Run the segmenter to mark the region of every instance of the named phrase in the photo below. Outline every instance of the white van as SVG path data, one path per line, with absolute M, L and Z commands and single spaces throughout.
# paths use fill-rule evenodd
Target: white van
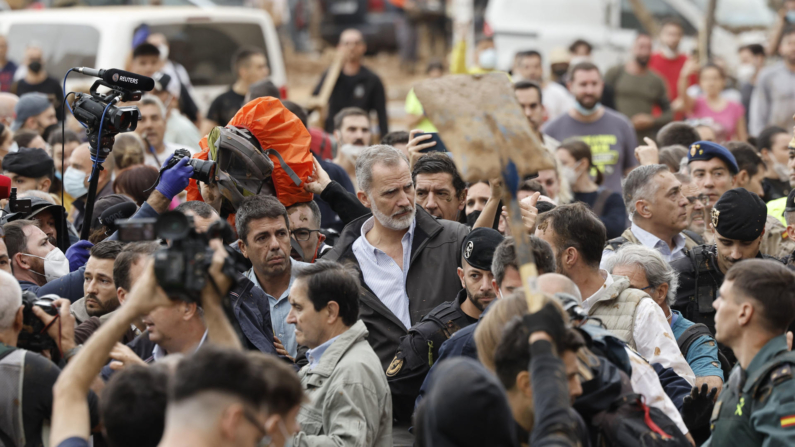
M 584 39 L 593 45 L 592 59 L 603 70 L 625 61 L 629 53 L 633 40 L 642 27 L 635 15 L 628 0 L 490 0 L 486 12 L 486 21 L 493 32 L 498 55 L 498 68 L 506 70 L 512 66 L 514 55 L 520 51 L 535 49 L 543 54 L 544 62 L 548 68 L 548 57 L 552 49 L 560 47 L 566 48 L 577 39 Z M 773 25 L 775 13 L 768 8 L 766 0 L 720 0 L 716 12 L 716 24 L 713 32 L 712 45 L 713 54 L 723 57 L 732 67 L 736 62 L 738 45 L 763 42 L 765 38 L 764 29 Z M 688 53 L 697 46 L 696 38 L 699 29 L 703 27 L 706 0 L 643 0 L 644 5 L 657 20 L 672 18 L 677 20 L 684 26 L 685 34 L 680 50 Z M 743 30 L 744 34 L 737 34 L 729 30 Z
M 0 34 L 7 36 L 9 46 L 8 59 L 22 62 L 26 46 L 34 43 L 43 48 L 47 72 L 60 81 L 70 67 L 118 68 L 123 69 L 131 52 L 134 31 L 142 24 L 148 25 L 152 33 L 163 33 L 170 41 L 170 58 L 186 67 L 196 93 L 195 101 L 204 114 L 211 101 L 219 94 L 224 92 L 236 80 L 231 65 L 232 54 L 241 46 L 252 46 L 265 50 L 271 74 L 271 80 L 286 93 L 286 74 L 279 42 L 272 20 L 266 12 L 258 9 L 227 7 L 118 7 L 85 7 L 5 12 L 0 15 Z M 77 88 L 88 88 L 94 79 L 73 72 L 68 76 L 67 91 Z

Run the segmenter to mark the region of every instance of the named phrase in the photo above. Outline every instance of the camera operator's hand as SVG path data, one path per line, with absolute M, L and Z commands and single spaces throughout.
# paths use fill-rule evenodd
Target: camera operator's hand
M 565 324 L 558 308 L 549 301 L 542 309 L 537 312 L 523 316 L 523 322 L 530 333 L 530 344 L 539 339 L 545 339 L 553 342 L 557 348 L 561 345 L 565 332 Z
M 132 289 L 128 297 L 124 307 L 128 307 L 138 316 L 142 316 L 147 314 L 159 307 L 169 307 L 174 305 L 174 302 L 169 298 L 158 284 L 154 270 L 154 263 L 151 259 L 144 267 L 143 273 Z
M 48 327 L 47 332 L 50 337 L 57 342 L 62 354 L 75 347 L 74 337 L 75 319 L 70 310 L 70 301 L 66 299 L 57 299 L 52 304 L 59 309 L 59 315 L 53 316 L 48 314 L 38 306 L 32 306 L 33 313 Z M 53 322 L 57 317 L 61 320 Z
M 112 370 L 121 370 L 136 364 L 146 366 L 147 364 L 130 348 L 126 345 L 117 342 L 109 355 L 112 360 L 109 365 Z
M 194 172 L 193 167 L 188 164 L 189 160 L 187 157 L 179 160 L 176 165 L 169 169 L 163 170 L 158 184 L 156 190 L 170 200 L 175 196 L 187 188 L 190 178 Z M 173 153 L 164 163 L 161 169 L 166 168 L 173 157 Z
M 212 257 L 211 264 L 208 270 L 209 278 L 213 281 L 208 281 L 201 293 L 202 305 L 208 332 L 208 339 L 215 344 L 237 350 L 242 350 L 243 346 L 222 307 L 222 301 L 232 286 L 234 279 L 224 272 L 224 265 L 228 255 L 222 241 L 218 239 L 213 239 L 208 243 L 214 252 Z
M 328 174 L 320 165 L 316 157 L 313 156 L 314 166 L 314 173 L 309 177 L 307 182 L 305 182 L 304 187 L 305 190 L 314 194 L 321 194 L 331 182 L 331 180 Z

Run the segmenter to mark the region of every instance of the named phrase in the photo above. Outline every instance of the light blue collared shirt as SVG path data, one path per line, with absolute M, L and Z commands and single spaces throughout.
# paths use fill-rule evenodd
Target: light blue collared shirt
M 669 263 L 685 256 L 684 251 L 686 240 L 681 233 L 674 236 L 673 240 L 675 247 L 671 250 L 668 243 L 638 226 L 633 222 L 631 225 L 631 231 L 641 244 L 657 251 L 661 254 L 665 261 Z M 606 259 L 615 254 L 614 250 L 604 250 L 603 253 L 600 267 L 603 268 Z
M 291 307 L 288 299 L 290 291 L 294 281 L 296 273 L 309 264 L 291 259 L 291 275 L 289 285 L 278 299 L 268 294 L 260 284 L 255 272 L 253 268 L 243 274 L 263 291 L 268 298 L 274 335 L 280 339 L 285 349 L 291 357 L 295 358 L 297 354 L 297 345 L 294 325 L 286 323 L 286 319 L 290 311 Z
M 309 362 L 309 369 L 312 370 L 317 366 L 321 358 L 324 353 L 339 336 L 339 335 L 330 339 L 313 349 L 309 349 L 306 353 L 306 356 Z
M 370 217 L 363 225 L 361 231 L 361 236 L 355 240 L 352 246 L 353 252 L 359 263 L 365 283 L 384 304 L 403 324 L 408 330 L 411 326 L 408 297 L 406 293 L 406 280 L 411 258 L 411 250 L 416 223 L 416 219 L 412 221 L 411 225 L 401 241 L 403 249 L 403 266 L 402 270 L 392 258 L 381 250 L 371 245 L 365 236 L 374 226 L 374 217 Z

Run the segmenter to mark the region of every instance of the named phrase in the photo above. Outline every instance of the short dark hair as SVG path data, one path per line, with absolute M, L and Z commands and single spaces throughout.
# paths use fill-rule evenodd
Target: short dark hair
M 131 197 L 138 206 L 142 206 L 146 201 L 154 190 L 153 185 L 156 184 L 159 178 L 159 172 L 157 168 L 149 165 L 134 166 L 118 174 L 113 182 L 113 192 L 119 194 L 123 193 Z
M 410 137 L 409 133 L 405 131 L 394 131 L 390 132 L 382 137 L 380 143 L 386 145 L 393 146 L 396 144 L 408 144 Z
M 593 46 L 587 41 L 583 39 L 576 39 L 569 47 L 569 52 L 571 53 L 575 53 L 578 46 L 586 46 L 588 50 L 587 50 L 589 54 L 593 51 Z
M 3 228 L 5 235 L 3 239 L 7 247 L 9 259 L 13 260 L 16 254 L 21 253 L 27 253 L 27 237 L 24 232 L 24 228 L 28 226 L 34 226 L 39 228 L 39 224 L 37 220 L 20 219 L 4 224 Z
M 367 118 L 369 123 L 370 118 L 368 113 L 364 110 L 358 107 L 346 107 L 339 111 L 334 117 L 334 130 L 341 130 L 343 123 L 344 119 L 351 116 L 363 116 Z
M 673 145 L 669 146 L 661 147 L 659 151 L 659 163 L 667 166 L 672 173 L 676 173 L 680 171 L 681 163 L 683 158 L 687 157 L 687 148 L 681 145 Z
M 247 354 L 257 370 L 264 376 L 268 385 L 268 413 L 273 414 L 286 415 L 291 410 L 302 403 L 304 395 L 300 380 L 292 368 L 283 361 L 275 356 L 262 353 L 258 351 L 248 351 Z
M 750 44 L 740 47 L 738 51 L 744 51 L 746 50 L 752 53 L 753 56 L 766 56 L 765 50 L 763 45 L 756 43 L 758 44 Z
M 247 237 L 250 231 L 248 227 L 251 221 L 265 218 L 274 219 L 282 216 L 288 229 L 290 228 L 289 218 L 285 207 L 279 201 L 276 197 L 268 195 L 257 195 L 244 198 L 237 210 L 235 218 L 235 222 L 238 235 L 245 245 L 247 245 Z
M 277 99 L 281 99 L 281 93 L 278 87 L 270 80 L 266 79 L 257 82 L 251 85 L 248 90 L 248 97 L 249 101 L 255 99 L 263 97 L 272 97 Z
M 198 200 L 184 202 L 178 206 L 173 210 L 181 212 L 184 214 L 186 211 L 190 211 L 196 215 L 202 218 L 206 219 L 211 217 L 214 215 L 219 216 L 218 212 L 211 206 L 205 202 Z
M 264 376 L 244 352 L 207 345 L 204 345 L 197 352 L 180 361 L 169 384 L 169 403 L 178 403 L 204 392 L 217 392 L 231 395 L 256 408 L 261 408 L 266 405 L 269 386 Z
M 59 144 L 63 145 L 65 140 L 66 144 L 73 143 L 80 143 L 81 141 L 78 135 L 74 131 L 66 129 L 63 133 L 59 132 L 55 132 L 51 133 L 47 141 L 50 146 L 55 146 L 53 145 Z
M 318 311 L 326 307 L 330 301 L 336 302 L 340 308 L 339 313 L 343 323 L 349 327 L 356 323 L 359 313 L 359 295 L 361 290 L 358 276 L 342 265 L 331 261 L 320 260 L 306 267 L 296 274 L 296 280 L 305 280 L 307 287 L 307 295 L 315 310 Z
M 113 278 L 115 287 L 124 289 L 126 291 L 130 291 L 132 287 L 130 275 L 130 269 L 141 257 L 152 255 L 160 248 L 160 244 L 155 241 L 142 241 L 128 244 L 118 255 L 114 263 L 113 272 Z
M 308 129 L 308 117 L 307 113 L 303 107 L 296 103 L 292 101 L 286 100 L 281 100 L 281 101 L 285 108 L 294 114 L 302 123 L 304 127 Z
M 592 267 L 599 267 L 606 240 L 606 230 L 604 225 L 593 212 L 582 201 L 577 203 L 562 205 L 538 216 L 538 228 L 544 231 L 549 225 L 554 230 L 557 253 L 560 253 L 570 247 L 577 249 L 586 264 Z
M 795 318 L 795 275 L 786 267 L 778 261 L 762 259 L 748 259 L 733 265 L 726 274 L 725 281 L 733 281 L 733 287 L 742 295 L 752 299 L 761 304 L 761 316 L 767 321 L 772 332 L 783 333 Z
M 571 67 L 569 71 L 568 77 L 570 81 L 574 80 L 576 72 L 580 71 L 584 71 L 588 72 L 596 70 L 598 72 L 601 78 L 601 72 L 599 68 L 591 62 L 585 61 L 577 64 Z
M 132 58 L 135 59 L 144 56 L 152 56 L 159 57 L 160 53 L 159 49 L 154 45 L 145 41 L 134 48 Z
M 90 248 L 90 257 L 106 260 L 113 260 L 119 255 L 124 247 L 124 243 L 116 240 L 103 240 Z
M 23 148 L 29 148 L 31 143 L 36 137 L 40 136 L 38 132 L 34 130 L 28 129 L 20 129 L 13 133 L 13 141 L 17 143 L 18 147 Z M 45 149 L 44 147 L 40 149 Z
M 309 208 L 310 212 L 311 211 L 314 223 L 319 230 L 321 226 L 322 217 L 320 209 L 316 202 L 313 200 L 306 202 L 298 202 L 286 208 L 289 216 L 291 210 L 303 207 Z
M 466 184 L 462 179 L 454 163 L 449 156 L 443 153 L 435 152 L 421 156 L 415 164 L 412 171 L 412 181 L 416 184 L 416 177 L 420 174 L 434 174 L 445 173 L 451 175 L 452 179 L 452 184 L 455 190 L 456 196 L 461 196 L 466 188 Z
M 701 139 L 696 129 L 692 126 L 684 122 L 678 121 L 674 121 L 663 126 L 657 133 L 657 144 L 659 147 L 663 147 L 675 145 L 681 145 L 687 148 L 694 143 Z
M 512 267 L 517 270 L 519 269 L 516 252 L 515 241 L 513 237 L 506 237 L 495 249 L 492 260 L 491 269 L 495 281 L 498 287 L 501 287 L 503 281 L 508 267 Z M 533 256 L 539 275 L 547 273 L 556 273 L 554 254 L 550 245 L 545 241 L 534 236 L 530 236 L 530 243 Z
M 766 170 L 764 162 L 758 152 L 749 143 L 738 141 L 732 141 L 725 144 L 725 146 L 733 155 L 740 171 L 745 170 L 750 178 L 754 176 L 760 171 L 760 166 Z
M 169 376 L 166 367 L 134 365 L 115 374 L 102 391 L 100 402 L 100 413 L 109 445 L 116 447 L 155 447 L 159 444 L 164 430 L 167 401 L 167 385 Z
M 249 46 L 245 46 L 237 49 L 233 55 L 231 62 L 231 66 L 232 70 L 236 77 L 238 76 L 238 71 L 242 65 L 248 62 L 248 60 L 254 56 L 259 55 L 265 56 L 265 52 L 261 49 L 255 47 Z
M 507 322 L 501 339 L 494 352 L 495 374 L 507 391 L 515 387 L 517 375 L 523 371 L 527 371 L 531 358 L 529 340 L 530 333 L 519 316 Z M 581 335 L 574 329 L 569 328 L 565 330 L 561 346 L 557 347 L 560 354 L 569 351 L 576 353 L 585 343 Z
M 785 129 L 781 127 L 777 126 L 768 126 L 761 131 L 758 137 L 756 146 L 760 153 L 762 149 L 772 150 L 773 140 L 776 135 L 781 134 L 785 134 L 789 135 L 789 132 Z
M 534 192 L 538 192 L 542 195 L 547 196 L 547 191 L 541 183 L 534 179 L 528 179 L 521 182 L 519 186 L 519 191 Z
M 517 52 L 514 57 L 516 59 L 521 58 L 532 57 L 536 57 L 540 59 L 538 60 L 543 60 L 542 56 L 540 52 L 535 50 L 525 50 L 523 51 Z
M 522 80 L 514 83 L 514 91 L 531 89 L 535 89 L 538 93 L 539 97 L 539 103 L 541 103 L 543 98 L 541 86 L 537 83 L 532 81 L 526 80 Z

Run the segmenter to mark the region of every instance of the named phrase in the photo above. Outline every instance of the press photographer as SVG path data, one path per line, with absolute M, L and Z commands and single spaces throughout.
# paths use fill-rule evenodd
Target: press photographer
M 22 401 L 22 411 L 10 411 L 0 419 L 0 441 L 7 446 L 42 445 L 42 428 L 45 420 L 50 420 L 53 401 L 52 389 L 60 373 L 59 367 L 42 355 L 50 356 L 54 359 L 63 358 L 67 363 L 76 352 L 74 337 L 75 320 L 70 313 L 69 300 L 36 298 L 32 293 L 27 292 L 24 301 L 22 291 L 16 279 L 5 271 L 0 271 L 0 371 L 0 387 L 4 390 L 0 395 L 0 408 L 14 408 Z M 97 395 L 88 392 L 88 404 L 92 428 L 98 423 Z M 41 333 L 42 328 L 46 328 L 46 333 Z

